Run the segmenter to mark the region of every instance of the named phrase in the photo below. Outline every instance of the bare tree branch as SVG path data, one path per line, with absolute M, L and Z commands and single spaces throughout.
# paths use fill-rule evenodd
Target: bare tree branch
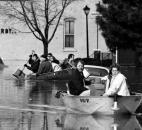
M 79 1 L 77 0 L 41 0 L 43 1 L 37 0 L 28 0 L 22 1 L 24 0 L 18 0 L 20 5 L 21 6 L 15 6 L 13 2 L 7 1 L 8 6 L 5 6 L 5 8 L 3 8 L 6 13 L 5 14 L 10 18 L 16 19 L 26 24 L 29 29 L 35 37 L 43 43 L 44 47 L 44 51 L 46 51 L 46 49 L 48 49 L 48 45 L 54 37 L 60 22 L 64 12 L 68 5 L 69 5 L 74 1 Z M 53 26 L 52 27 L 52 28 L 49 27 Z M 50 31 L 50 36 L 49 34 Z M 1 9 L 1 5 L 0 7 Z M 45 48 L 46 46 L 47 48 Z M 48 52 L 44 52 L 46 53 Z

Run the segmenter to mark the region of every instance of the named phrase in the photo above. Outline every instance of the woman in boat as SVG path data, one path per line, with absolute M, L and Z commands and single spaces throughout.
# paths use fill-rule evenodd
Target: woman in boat
M 48 60 L 51 62 L 52 66 L 54 72 L 59 71 L 61 71 L 61 68 L 57 62 L 57 59 L 52 55 L 48 55 Z
M 28 69 L 32 71 L 33 73 L 37 73 L 40 63 L 40 60 L 37 54 L 33 54 L 32 58 L 32 62 L 30 66 L 29 67 L 26 63 L 24 66 Z
M 55 55 L 54 57 L 52 53 L 48 53 L 48 57 L 47 55 L 49 62 L 51 57 L 52 58 L 53 56 L 54 63 L 59 64 L 60 64 L 59 60 L 55 58 Z
M 129 96 L 130 94 L 126 81 L 126 77 L 122 74 L 121 74 L 119 70 L 119 65 L 117 64 L 113 64 L 115 65 L 112 65 L 110 70 L 110 74 L 107 78 L 106 87 L 105 94 L 104 92 L 103 96 L 111 96 L 115 95 L 124 96 Z

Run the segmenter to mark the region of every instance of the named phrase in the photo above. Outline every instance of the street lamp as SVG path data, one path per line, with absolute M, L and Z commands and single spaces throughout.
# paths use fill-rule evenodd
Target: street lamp
M 88 33 L 88 15 L 90 11 L 90 8 L 86 5 L 83 9 L 86 16 L 86 37 L 87 51 L 87 58 L 89 58 L 89 46 Z

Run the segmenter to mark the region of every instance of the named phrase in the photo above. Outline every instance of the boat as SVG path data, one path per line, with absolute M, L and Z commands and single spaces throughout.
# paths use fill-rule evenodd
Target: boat
M 61 98 L 63 99 L 63 102 L 66 108 L 66 111 L 68 111 L 72 110 L 72 112 L 83 114 L 99 114 L 106 115 L 123 114 L 135 114 L 135 113 L 137 109 L 140 105 L 142 98 L 142 96 L 140 95 L 125 96 L 121 97 L 117 97 L 117 106 L 114 106 L 114 97 L 98 96 L 73 96 L 66 94 L 61 94 Z

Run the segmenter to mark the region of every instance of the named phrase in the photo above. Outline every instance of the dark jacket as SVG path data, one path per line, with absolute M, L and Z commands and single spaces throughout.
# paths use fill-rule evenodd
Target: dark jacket
M 52 73 L 45 74 L 38 77 L 37 77 L 38 79 L 51 80 L 68 80 L 68 86 L 69 88 L 70 94 L 75 95 L 79 95 L 84 91 L 88 89 L 84 87 L 84 77 L 82 73 L 81 73 L 76 69 L 67 69 L 65 70 L 59 71 Z
M 50 72 L 53 72 L 52 65 L 49 61 L 45 61 L 41 62 L 41 63 L 39 67 L 38 72 L 35 74 L 38 76 L 45 73 L 46 74 Z
M 70 63 L 69 65 L 68 59 L 66 59 L 62 62 L 64 63 L 60 63 L 62 64 L 60 65 L 62 69 L 71 69 L 73 67 Z
M 31 65 L 32 66 L 26 66 L 27 68 L 28 69 L 32 71 L 33 73 L 37 73 L 37 72 L 39 68 L 40 62 L 39 58 L 38 60 L 32 62 Z

